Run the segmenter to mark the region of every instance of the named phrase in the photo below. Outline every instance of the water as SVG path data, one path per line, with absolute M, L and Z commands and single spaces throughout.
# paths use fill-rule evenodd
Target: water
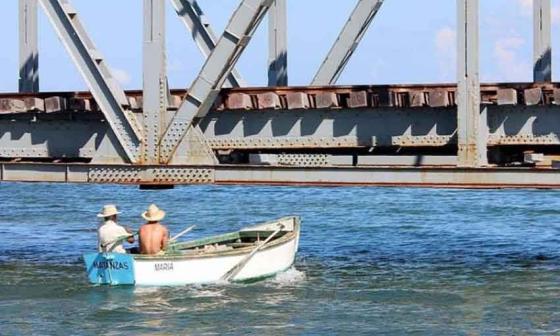
M 34 334 L 137 335 L 207 334 L 310 335 L 348 334 L 353 335 L 482 335 L 560 334 L 560 196 L 559 192 L 530 190 L 476 191 L 424 189 L 235 187 L 183 187 L 165 191 L 141 191 L 133 187 L 81 185 L 25 184 L 0 184 L 0 335 Z M 135 227 L 141 223 L 140 212 L 151 202 L 156 202 L 169 212 L 165 222 L 175 234 L 193 223 L 198 225 L 189 238 L 236 230 L 243 226 L 291 214 L 303 216 L 303 228 L 300 249 L 295 268 L 272 279 L 254 284 L 195 286 L 175 288 L 91 287 L 86 281 L 80 258 L 82 253 L 95 250 L 96 214 L 104 203 L 118 203 L 124 212 L 120 222 Z

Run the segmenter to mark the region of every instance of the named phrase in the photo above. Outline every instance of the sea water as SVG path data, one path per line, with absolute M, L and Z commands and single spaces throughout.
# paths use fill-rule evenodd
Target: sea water
M 0 191 L 0 335 L 126 335 L 249 335 L 489 335 L 560 334 L 560 193 L 556 191 L 522 190 L 465 190 L 372 188 L 219 187 L 215 186 L 183 187 L 161 191 L 141 191 L 135 187 L 95 185 L 19 184 L 1 183 Z M 253 284 L 228 284 L 176 287 L 96 287 L 88 284 L 81 258 L 83 253 L 95 251 L 97 214 L 105 203 L 116 203 L 122 212 L 121 223 L 136 229 L 143 223 L 140 214 L 152 201 L 168 212 L 164 222 L 174 234 L 193 224 L 198 226 L 183 239 L 190 239 L 237 230 L 244 226 L 288 215 L 300 215 L 303 222 L 300 249 L 294 268 L 273 278 Z

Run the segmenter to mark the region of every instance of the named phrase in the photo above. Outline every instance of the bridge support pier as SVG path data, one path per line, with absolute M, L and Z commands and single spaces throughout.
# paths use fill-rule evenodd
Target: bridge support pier
M 458 11 L 457 37 L 458 45 L 458 88 L 457 92 L 458 120 L 457 134 L 458 138 L 458 166 L 463 167 L 482 167 L 487 165 L 487 120 L 485 110 L 481 114 L 480 84 L 479 77 L 479 0 L 457 0 Z
M 38 67 L 39 63 L 38 56 L 38 28 L 37 23 L 38 5 L 37 0 L 19 0 L 19 54 L 20 62 L 19 93 L 32 93 L 39 92 L 39 71 Z
M 533 0 L 534 20 L 533 19 L 534 30 L 534 82 L 552 82 L 552 59 L 551 36 L 551 0 Z

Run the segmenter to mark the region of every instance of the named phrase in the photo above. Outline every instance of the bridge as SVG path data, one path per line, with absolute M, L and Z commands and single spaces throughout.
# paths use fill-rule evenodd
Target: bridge
M 157 186 L 189 184 L 346 185 L 464 187 L 496 188 L 510 187 L 560 188 L 560 88 L 552 79 L 551 34 L 551 0 L 534 0 L 534 80 L 530 83 L 479 83 L 479 0 L 457 0 L 457 83 L 421 85 L 378 85 L 338 86 L 337 81 L 368 28 L 382 12 L 384 0 L 359 0 L 308 87 L 289 86 L 286 0 L 240 0 L 223 33 L 217 35 L 203 14 L 204 0 L 144 0 L 143 89 L 136 91 L 124 91 L 80 20 L 70 0 L 19 0 L 19 45 L 20 62 L 19 93 L 0 93 L 0 181 L 111 183 Z M 39 62 L 37 13 L 43 10 L 87 85 L 88 92 L 41 92 L 39 84 Z M 196 78 L 188 88 L 171 89 L 167 85 L 165 6 L 172 6 L 206 59 Z M 257 29 L 268 15 L 269 61 L 267 87 L 248 87 L 235 66 Z

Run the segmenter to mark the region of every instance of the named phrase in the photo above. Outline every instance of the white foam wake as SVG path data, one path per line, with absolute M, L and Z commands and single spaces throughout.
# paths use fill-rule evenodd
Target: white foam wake
M 272 283 L 277 284 L 282 286 L 289 285 L 293 285 L 298 284 L 306 280 L 306 276 L 304 272 L 297 270 L 294 266 L 286 271 L 279 273 L 269 281 Z

